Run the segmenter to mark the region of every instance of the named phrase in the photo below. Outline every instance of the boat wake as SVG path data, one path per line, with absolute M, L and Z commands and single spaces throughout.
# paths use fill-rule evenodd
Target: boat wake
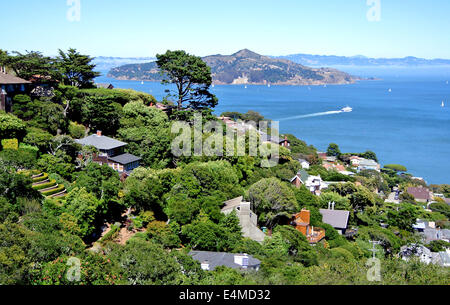
M 344 112 L 342 111 L 330 111 L 326 112 L 322 112 L 310 114 L 304 115 L 295 116 L 286 118 L 279 119 L 278 121 L 283 121 L 299 119 L 314 117 L 324 116 L 331 115 L 340 114 Z

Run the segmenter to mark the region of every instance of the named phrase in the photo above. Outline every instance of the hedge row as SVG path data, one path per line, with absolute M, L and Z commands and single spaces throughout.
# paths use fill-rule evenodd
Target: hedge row
M 33 183 L 37 183 L 47 180 L 49 176 L 47 173 L 44 173 L 43 176 L 35 178 L 33 178 Z
M 111 230 L 106 234 L 98 241 L 101 243 L 103 243 L 107 241 L 113 240 L 119 234 L 120 228 L 119 226 L 113 225 L 112 224 Z
M 56 185 L 56 180 L 52 179 L 54 180 L 51 180 L 50 182 L 39 185 L 33 186 L 32 188 L 39 191 L 39 190 L 43 190 L 51 187 Z
M 65 190 L 65 186 L 64 185 L 60 185 L 56 188 L 45 192 L 42 192 L 43 195 L 47 197 L 48 196 L 50 196 L 61 192 Z

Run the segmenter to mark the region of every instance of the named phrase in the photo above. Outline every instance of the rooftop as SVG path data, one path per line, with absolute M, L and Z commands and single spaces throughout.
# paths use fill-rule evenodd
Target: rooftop
M 140 158 L 128 153 L 126 153 L 121 155 L 109 158 L 111 161 L 124 165 L 139 161 L 142 159 Z
M 409 194 L 413 195 L 415 199 L 429 200 L 431 199 L 430 192 L 427 188 L 419 187 L 409 187 L 407 191 Z
M 323 222 L 328 224 L 334 227 L 335 228 L 340 228 L 344 229 L 347 228 L 348 224 L 348 220 L 350 215 L 349 211 L 340 210 L 320 209 L 320 213 L 322 214 L 323 218 Z
M 21 78 L 8 74 L 0 72 L 0 84 L 5 85 L 12 84 L 10 85 L 17 84 L 28 84 L 32 83 Z
M 202 263 L 208 260 L 210 270 L 214 270 L 217 266 L 224 266 L 239 270 L 243 267 L 240 265 L 235 263 L 235 254 L 229 253 L 218 252 L 200 251 L 192 251 L 188 254 L 194 259 Z M 248 269 L 253 269 L 258 268 L 261 263 L 259 260 L 249 255 L 248 258 L 248 265 L 249 263 Z
M 86 146 L 93 146 L 100 150 L 109 150 L 125 146 L 128 144 L 106 136 L 100 136 L 96 134 L 92 135 L 87 137 L 83 139 L 77 140 L 75 140 L 77 143 Z

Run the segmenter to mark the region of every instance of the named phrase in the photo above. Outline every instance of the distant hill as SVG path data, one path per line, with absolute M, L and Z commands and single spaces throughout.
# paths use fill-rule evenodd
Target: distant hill
M 450 65 L 450 60 L 446 59 L 434 59 L 430 60 L 416 57 L 394 58 L 371 58 L 360 55 L 351 57 L 339 56 L 314 55 L 306 54 L 295 54 L 291 55 L 275 57 L 274 58 L 290 60 L 299 64 L 318 67 L 327 66 L 343 66 L 347 65 L 352 66 L 402 66 L 406 67 L 425 66 L 435 66 Z
M 214 84 L 252 84 L 263 85 L 267 84 L 278 85 L 312 85 L 335 84 L 349 84 L 361 79 L 336 69 L 326 68 L 312 68 L 298 64 L 286 59 L 280 59 L 263 56 L 246 49 L 231 55 L 215 55 L 204 57 L 203 59 L 211 69 Z M 110 70 L 108 76 L 118 79 L 125 80 L 135 80 L 158 81 L 162 78 L 155 62 L 150 63 L 130 64 L 124 65 Z
M 126 58 L 120 57 L 109 57 L 99 56 L 101 57 L 96 57 L 93 61 L 94 64 L 96 64 L 96 70 L 99 71 L 108 71 L 115 67 L 122 66 L 120 65 L 132 64 L 143 63 L 153 61 L 157 58 L 147 57 L 130 57 Z

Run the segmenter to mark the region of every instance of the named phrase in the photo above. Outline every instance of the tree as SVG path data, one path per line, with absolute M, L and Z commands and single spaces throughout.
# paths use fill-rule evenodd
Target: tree
M 94 163 L 90 163 L 78 176 L 75 182 L 76 186 L 80 188 L 85 188 L 89 192 L 95 194 L 98 199 L 102 199 L 106 201 L 118 198 L 119 188 L 119 174 L 106 164 L 101 165 Z
M 209 90 L 212 83 L 211 70 L 201 58 L 188 54 L 184 51 L 167 51 L 166 54 L 157 54 L 157 64 L 164 78 L 162 84 L 175 84 L 177 89 L 173 96 L 177 99 L 178 111 L 180 111 L 185 107 L 197 110 L 208 108 L 214 108 L 218 103 L 217 99 Z
M 254 206 L 261 222 L 266 226 L 271 228 L 279 221 L 290 219 L 291 217 L 299 208 L 293 192 L 286 184 L 275 178 L 269 178 L 267 179 L 263 179 L 251 186 L 248 192 L 248 197 L 250 201 Z
M 81 88 L 88 88 L 93 87 L 93 81 L 96 77 L 100 76 L 100 72 L 94 72 L 96 65 L 91 63 L 93 59 L 90 56 L 81 54 L 74 49 L 70 48 L 66 54 L 63 50 L 59 50 L 59 57 L 57 58 L 58 66 L 59 70 L 63 76 L 64 84 L 74 86 Z
M 26 133 L 26 126 L 24 122 L 12 114 L 8 114 L 0 112 L 0 141 L 4 139 L 18 139 L 20 142 L 25 137 Z
M 387 164 L 389 165 L 385 165 L 384 168 L 391 169 L 397 172 L 407 172 L 407 168 L 405 166 L 397 164 Z
M 155 170 L 143 168 L 136 168 L 125 182 L 124 191 L 124 202 L 127 207 L 132 207 L 140 211 L 145 211 L 152 210 L 157 216 L 161 216 L 162 212 L 162 204 L 163 206 L 162 198 L 164 194 L 160 180 Z
M 85 188 L 80 188 L 76 187 L 69 193 L 66 200 L 65 209 L 68 213 L 76 218 L 79 226 L 81 230 L 81 236 L 85 238 L 87 237 L 95 231 L 95 222 L 97 217 L 101 211 L 101 204 L 97 198 L 92 194 L 88 192 Z
M 45 82 L 47 80 L 57 80 L 61 78 L 56 66 L 54 59 L 42 55 L 42 53 L 33 51 L 29 52 L 27 50 L 25 55 L 19 52 L 13 52 L 16 56 L 10 56 L 7 60 L 6 65 L 10 67 L 18 77 L 23 78 L 29 80 L 35 75 L 41 76 L 41 80 Z
M 376 155 L 373 151 L 366 151 L 366 152 L 361 154 L 360 156 L 363 158 L 374 160 L 376 162 L 378 162 L 378 159 Z
M 174 257 L 164 250 L 162 246 L 150 241 L 149 242 L 138 238 L 132 238 L 125 246 L 111 245 L 110 253 L 108 257 L 112 261 L 114 268 L 113 270 L 122 276 L 126 280 L 129 285 L 171 285 L 179 284 L 177 280 L 181 275 L 181 269 Z
M 141 157 L 144 164 L 153 168 L 165 168 L 169 163 L 171 159 L 170 148 L 170 139 L 169 120 L 167 116 L 163 111 L 147 106 L 141 101 L 127 103 L 123 108 L 123 114 L 120 120 L 121 128 L 118 130 L 119 138 L 129 144 L 126 148 L 128 152 Z
M 346 197 L 343 197 L 338 194 L 334 192 L 326 192 L 322 193 L 319 199 L 320 203 L 320 208 L 327 209 L 329 204 L 330 203 L 334 202 L 336 204 L 335 207 L 336 210 L 351 210 L 350 200 Z
M 81 107 L 82 122 L 90 128 L 88 129 L 93 131 L 100 130 L 105 134 L 111 135 L 115 135 L 120 126 L 119 122 L 122 112 L 122 106 L 119 104 L 113 101 L 111 97 L 105 96 L 97 97 L 93 96 L 89 96 L 84 99 L 84 102 Z
M 338 145 L 334 143 L 331 143 L 328 148 L 327 150 L 327 154 L 328 156 L 332 156 L 339 157 L 341 154 L 341 152 Z

